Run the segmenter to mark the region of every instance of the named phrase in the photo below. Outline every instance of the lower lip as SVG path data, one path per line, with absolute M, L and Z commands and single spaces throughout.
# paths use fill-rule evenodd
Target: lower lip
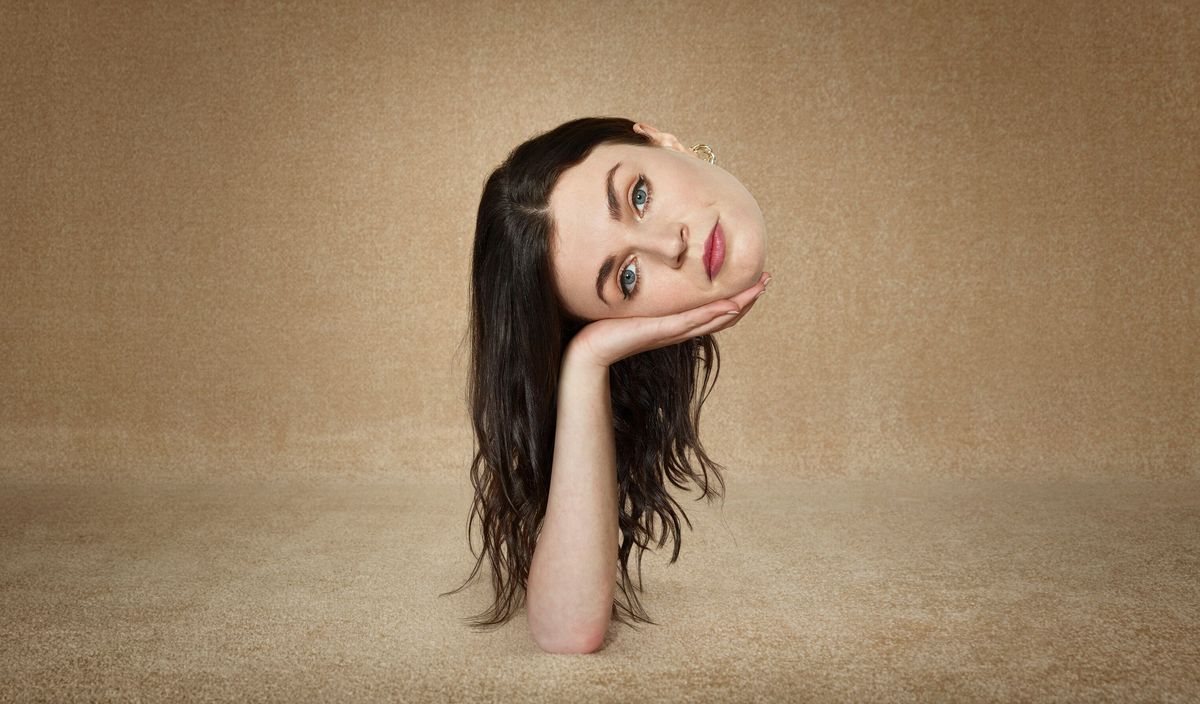
M 708 245 L 709 249 L 707 256 L 708 270 L 710 281 L 716 276 L 724 262 L 725 254 L 725 240 L 719 221 L 714 230 L 710 236 Z

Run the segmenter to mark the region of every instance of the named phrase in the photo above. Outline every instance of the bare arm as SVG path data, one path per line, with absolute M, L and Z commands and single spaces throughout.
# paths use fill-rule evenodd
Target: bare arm
M 555 442 L 547 507 L 531 563 L 526 591 L 529 626 L 535 642 L 545 651 L 565 653 L 593 652 L 601 646 L 611 619 L 617 569 L 618 522 L 616 460 L 608 366 L 629 356 L 723 330 L 739 321 L 764 291 L 771 275 L 764 273 L 756 283 L 731 298 L 714 301 L 684 312 L 657 317 L 627 317 L 596 320 L 586 325 L 569 341 L 560 370 Z
M 535 642 L 546 652 L 587 653 L 600 648 L 611 618 L 617 564 L 618 524 L 616 462 L 608 367 L 573 354 L 569 345 L 561 367 L 558 391 L 557 426 L 547 507 L 532 560 L 526 589 L 529 626 Z

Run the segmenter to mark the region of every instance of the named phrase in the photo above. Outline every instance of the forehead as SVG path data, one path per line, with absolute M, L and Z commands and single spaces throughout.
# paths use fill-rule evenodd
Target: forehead
M 654 156 L 654 148 L 624 144 L 603 144 L 594 148 L 583 161 L 567 169 L 560 175 L 550 196 L 549 203 L 555 224 L 555 248 L 561 247 L 574 236 L 601 233 L 617 224 L 610 220 L 606 190 L 608 172 L 621 163 L 614 176 L 613 186 L 620 203 L 629 173 Z

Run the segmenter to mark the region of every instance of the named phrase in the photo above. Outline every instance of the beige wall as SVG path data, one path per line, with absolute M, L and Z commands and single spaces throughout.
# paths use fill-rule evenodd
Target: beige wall
M 701 423 L 706 446 L 734 472 L 809 475 L 1200 476 L 1200 98 L 1200 7 L 1195 3 L 565 3 L 210 3 L 4 3 L 0 7 L 0 200 L 0 470 L 10 476 L 317 476 L 337 473 L 371 479 L 410 475 L 464 482 L 472 444 L 464 398 L 467 277 L 475 209 L 484 176 L 515 143 L 568 119 L 587 114 L 625 115 L 714 146 L 720 164 L 745 181 L 766 212 L 772 289 L 745 321 L 720 336 L 725 365 Z

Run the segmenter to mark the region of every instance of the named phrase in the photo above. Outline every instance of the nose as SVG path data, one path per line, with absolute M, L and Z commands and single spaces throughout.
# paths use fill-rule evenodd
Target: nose
M 666 224 L 655 233 L 651 241 L 646 243 L 648 251 L 658 256 L 664 262 L 675 268 L 679 268 L 685 264 L 691 241 L 688 228 L 682 223 L 675 221 Z M 700 246 L 704 246 L 701 241 Z

